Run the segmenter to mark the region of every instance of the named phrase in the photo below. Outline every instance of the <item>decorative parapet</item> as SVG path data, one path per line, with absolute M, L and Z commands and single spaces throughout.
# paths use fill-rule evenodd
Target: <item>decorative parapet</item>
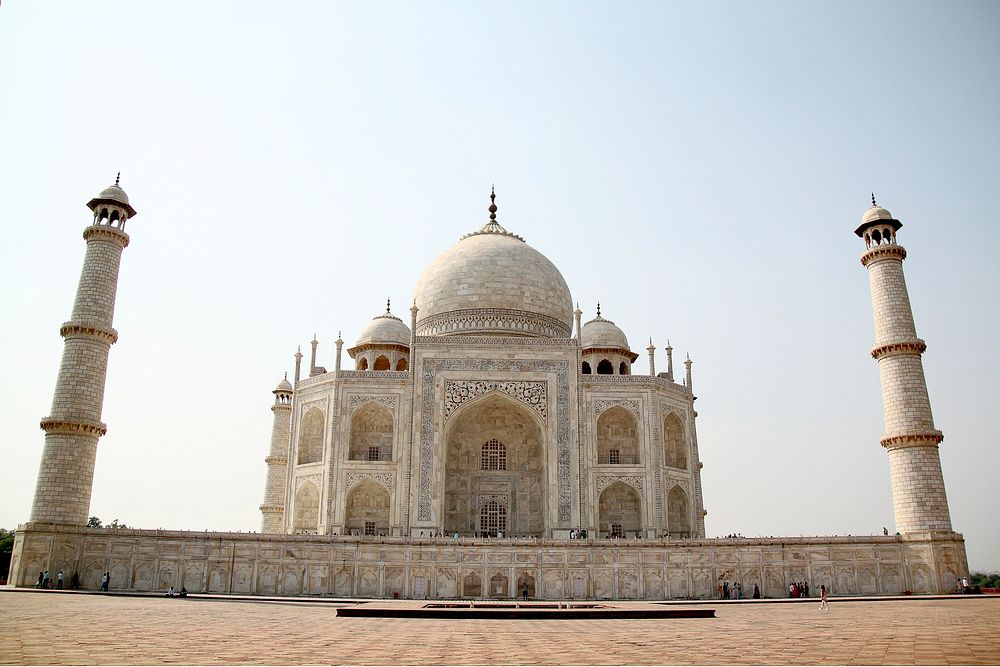
M 523 403 L 538 414 L 543 422 L 547 422 L 547 381 L 481 381 L 447 380 L 445 384 L 445 396 L 444 417 L 446 421 L 454 411 L 465 403 L 489 392 L 499 392 L 511 397 Z
M 920 339 L 915 340 L 890 343 L 874 347 L 871 351 L 871 356 L 876 360 L 885 357 L 895 356 L 901 354 L 921 354 L 925 351 L 927 347 L 924 341 Z
M 93 225 L 85 229 L 83 233 L 83 237 L 87 242 L 92 239 L 101 240 L 109 240 L 118 244 L 123 248 L 128 246 L 130 240 L 128 234 L 118 228 L 107 225 Z
M 887 259 L 897 259 L 901 261 L 906 258 L 906 250 L 901 246 L 893 244 L 881 245 L 873 247 L 865 252 L 861 257 L 861 264 L 866 267 L 875 261 Z
M 116 343 L 118 338 L 118 334 L 116 330 L 112 328 L 106 328 L 95 325 L 83 324 L 70 321 L 63 324 L 60 329 L 60 335 L 65 338 L 80 336 L 94 338 L 107 342 L 110 345 Z
M 90 435 L 101 437 L 105 435 L 107 431 L 107 426 L 100 422 L 93 422 L 81 420 L 72 420 L 47 417 L 40 422 L 40 428 L 44 430 L 47 434 L 61 434 L 72 435 L 81 434 Z
M 888 450 L 900 449 L 912 447 L 936 447 L 943 439 L 943 433 L 937 430 L 925 432 L 904 434 L 886 437 L 881 440 L 882 446 Z

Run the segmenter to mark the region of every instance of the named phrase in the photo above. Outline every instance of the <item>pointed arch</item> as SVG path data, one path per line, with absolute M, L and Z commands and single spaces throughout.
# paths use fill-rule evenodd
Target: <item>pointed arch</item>
M 629 375 L 629 368 L 627 362 L 622 361 L 619 366 L 619 375 Z
M 397 361 L 395 371 L 408 371 L 408 360 L 404 357 L 402 357 Z
M 303 483 L 295 493 L 293 511 L 293 528 L 295 533 L 317 533 L 319 522 L 319 489 L 312 481 Z
M 372 479 L 366 479 L 353 486 L 348 493 L 346 501 L 345 518 L 345 525 L 347 534 L 364 535 L 388 535 L 390 531 L 390 509 L 391 499 L 387 488 Z
M 376 359 L 373 366 L 373 370 L 378 371 L 386 371 L 391 370 L 391 364 L 388 358 L 384 355 L 379 355 Z
M 598 363 L 597 370 L 597 374 L 606 375 L 610 375 L 614 374 L 614 367 L 611 361 L 607 359 L 603 359 Z
M 671 489 L 667 496 L 667 528 L 670 536 L 676 538 L 688 538 L 692 536 L 691 527 L 690 508 L 687 495 L 679 483 Z
M 601 493 L 598 504 L 599 522 L 599 534 L 603 537 L 626 537 L 640 533 L 642 529 L 641 499 L 636 489 L 622 482 L 618 481 L 610 485 Z
M 318 462 L 322 459 L 323 449 L 323 438 L 325 418 L 323 413 L 318 407 L 312 407 L 306 413 L 302 420 L 299 430 L 298 465 Z
M 392 413 L 383 405 L 373 401 L 367 403 L 359 408 L 352 414 L 349 453 L 350 460 L 384 461 L 391 461 L 393 457 L 394 423 Z
M 664 445 L 665 465 L 686 470 L 688 466 L 687 461 L 687 449 L 685 445 L 684 425 L 676 413 L 671 412 L 666 415 L 663 423 Z
M 362 357 L 358 363 L 357 369 L 361 371 L 368 370 L 369 365 L 367 357 Z
M 582 364 L 581 370 L 582 374 L 592 374 L 592 371 L 591 366 L 588 361 L 583 361 Z
M 599 414 L 597 425 L 597 452 L 599 464 L 626 465 L 640 465 L 639 431 L 638 422 L 635 414 L 621 406 L 615 406 Z

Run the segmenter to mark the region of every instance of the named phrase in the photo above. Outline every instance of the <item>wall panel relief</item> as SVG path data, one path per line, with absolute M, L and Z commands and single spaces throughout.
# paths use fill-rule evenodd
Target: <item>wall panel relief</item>
M 458 380 L 446 380 L 445 385 L 445 398 L 444 417 L 446 421 L 456 409 L 465 403 L 489 392 L 496 391 L 503 393 L 523 403 L 536 412 L 541 418 L 543 422 L 547 421 L 547 382 L 541 381 L 513 381 L 479 380 L 474 381 Z

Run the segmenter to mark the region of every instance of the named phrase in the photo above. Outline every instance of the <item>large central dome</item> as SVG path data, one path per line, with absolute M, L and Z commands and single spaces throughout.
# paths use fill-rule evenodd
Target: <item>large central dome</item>
M 496 205 L 490 204 L 491 221 L 480 230 L 467 235 L 433 261 L 418 279 L 414 294 L 415 304 L 419 308 L 416 335 L 495 335 L 569 338 L 572 331 L 572 301 L 569 289 L 559 270 L 543 255 L 497 223 L 495 217 Z

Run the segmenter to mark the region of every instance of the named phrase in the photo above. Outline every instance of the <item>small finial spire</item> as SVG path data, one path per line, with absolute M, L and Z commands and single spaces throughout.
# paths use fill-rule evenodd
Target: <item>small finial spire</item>
M 119 186 L 120 175 L 120 171 L 118 171 L 116 177 L 115 186 Z
M 597 317 L 601 317 L 601 306 L 599 300 L 597 303 Z
M 491 184 L 491 192 L 490 197 L 491 203 L 489 207 L 490 217 L 491 222 L 496 222 L 496 217 L 497 207 L 495 203 L 495 186 Z
M 386 304 L 387 304 L 386 308 L 386 312 L 387 314 L 390 313 L 390 308 L 391 302 L 389 297 L 387 297 L 387 301 Z
M 874 192 L 871 193 L 872 207 L 874 207 L 872 208 L 877 207 L 876 198 Z
M 287 371 L 285 372 L 284 373 L 284 380 L 287 381 L 287 375 L 288 375 Z

